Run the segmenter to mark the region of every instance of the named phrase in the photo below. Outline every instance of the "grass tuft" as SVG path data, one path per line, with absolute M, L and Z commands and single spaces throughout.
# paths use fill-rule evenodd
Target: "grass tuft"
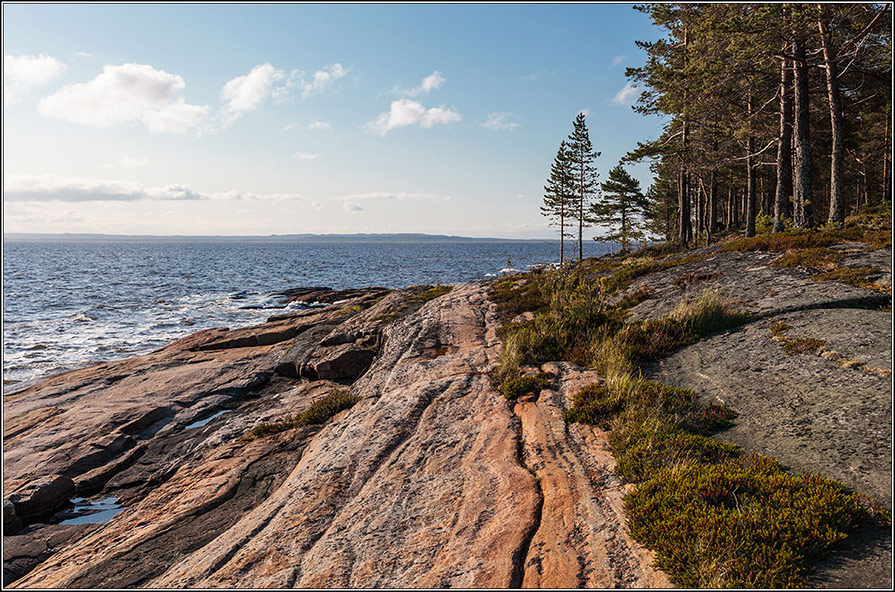
M 249 441 L 282 432 L 291 429 L 312 425 L 322 424 L 341 411 L 349 408 L 361 400 L 361 397 L 351 395 L 345 390 L 337 389 L 330 394 L 315 402 L 303 412 L 275 422 L 263 422 L 255 426 L 244 436 L 245 440 Z

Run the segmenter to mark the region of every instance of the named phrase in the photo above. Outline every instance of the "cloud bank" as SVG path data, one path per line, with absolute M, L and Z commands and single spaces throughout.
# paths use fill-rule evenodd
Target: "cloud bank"
M 4 202 L 44 202 L 51 201 L 74 202 L 97 201 L 127 201 L 150 200 L 166 201 L 197 200 L 218 200 L 303 201 L 318 207 L 317 203 L 296 193 L 283 193 L 263 194 L 233 190 L 225 192 L 208 193 L 197 191 L 184 184 L 170 184 L 162 186 L 146 186 L 139 183 L 122 181 L 66 177 L 50 174 L 42 175 L 7 175 L 4 180 L 3 195 Z

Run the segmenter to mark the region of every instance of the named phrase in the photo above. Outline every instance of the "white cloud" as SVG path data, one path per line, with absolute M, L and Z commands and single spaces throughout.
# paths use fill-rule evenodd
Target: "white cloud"
M 511 131 L 518 127 L 518 123 L 510 122 L 509 119 L 512 115 L 511 113 L 503 112 L 498 112 L 489 114 L 487 120 L 480 125 L 485 128 L 496 131 L 501 130 L 506 130 Z
M 619 105 L 630 105 L 634 103 L 639 92 L 639 88 L 628 82 L 623 88 L 616 93 L 612 100 L 615 103 Z
M 291 122 L 283 127 L 281 131 L 285 132 L 296 128 L 299 126 L 299 122 Z
M 389 111 L 381 114 L 374 120 L 365 124 L 364 129 L 370 133 L 374 133 L 384 136 L 389 130 L 412 125 L 418 125 L 424 128 L 430 128 L 438 124 L 445 124 L 460 121 L 462 116 L 454 109 L 448 109 L 443 106 L 426 109 L 421 103 L 404 98 L 392 102 Z
M 93 57 L 91 56 L 93 55 L 88 52 L 82 51 L 76 51 L 74 55 L 78 57 Z
M 308 97 L 322 92 L 336 81 L 342 78 L 347 74 L 347 70 L 337 63 L 325 67 L 315 72 L 312 76 L 310 81 L 302 80 L 301 85 L 303 99 Z
M 308 125 L 308 129 L 314 131 L 331 131 L 332 127 L 330 123 L 322 121 L 314 121 Z
M 213 193 L 199 192 L 184 184 L 170 184 L 162 186 L 145 186 L 139 183 L 122 181 L 66 177 L 50 174 L 42 175 L 7 175 L 4 179 L 3 196 L 4 202 L 42 202 L 51 201 L 74 202 L 98 201 L 179 200 L 252 200 L 275 201 L 304 201 L 318 207 L 318 203 L 295 193 L 283 193 L 263 194 L 233 190 Z
M 42 54 L 36 56 L 30 55 L 13 56 L 5 53 L 3 63 L 4 85 L 4 98 L 9 103 L 17 102 L 26 93 L 32 88 L 45 84 L 65 71 L 66 65 L 53 57 Z
M 344 211 L 348 213 L 355 214 L 359 212 L 364 211 L 364 208 L 356 204 L 349 202 L 345 202 L 342 207 Z
M 101 127 L 109 127 L 127 123 L 140 122 L 152 133 L 183 133 L 203 123 L 207 119 L 208 107 L 186 104 L 182 94 L 186 86 L 182 77 L 159 70 L 147 65 L 130 63 L 119 66 L 105 65 L 103 72 L 89 82 L 66 86 L 38 102 L 38 111 L 44 115 L 76 123 Z
M 293 154 L 292 153 L 292 157 L 298 160 L 307 161 L 312 161 L 316 159 L 319 155 L 315 153 L 297 152 Z
M 438 89 L 446 80 L 440 72 L 436 70 L 433 73 L 422 79 L 421 84 L 408 90 L 403 90 L 398 86 L 395 87 L 394 91 L 410 96 L 414 97 L 421 94 L 427 94 L 432 91 Z
M 290 84 L 286 73 L 273 67 L 269 62 L 253 67 L 248 74 L 231 79 L 223 86 L 220 96 L 228 115 L 227 120 L 232 121 L 240 117 L 245 113 L 257 110 L 263 101 Z M 286 81 L 279 87 L 275 87 L 275 83 Z
M 619 56 L 614 56 L 612 60 L 612 67 L 616 67 L 624 61 L 628 59 L 629 55 L 617 55 Z
M 128 168 L 135 168 L 148 166 L 150 163 L 149 159 L 141 157 L 136 157 L 128 155 L 123 155 L 118 159 L 118 163 L 123 167 Z

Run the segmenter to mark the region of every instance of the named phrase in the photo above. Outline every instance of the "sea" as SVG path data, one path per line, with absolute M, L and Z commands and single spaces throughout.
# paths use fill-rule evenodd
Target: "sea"
M 238 240 L 234 239 L 146 240 L 3 240 L 3 385 L 8 385 L 83 366 L 149 352 L 196 331 L 213 327 L 235 328 L 264 322 L 268 316 L 298 307 L 284 304 L 279 292 L 297 287 L 320 286 L 342 289 L 376 286 L 400 288 L 415 284 L 455 284 L 479 280 L 558 261 L 559 241 L 379 239 L 373 240 Z M 584 256 L 598 256 L 610 250 L 607 244 L 585 241 Z

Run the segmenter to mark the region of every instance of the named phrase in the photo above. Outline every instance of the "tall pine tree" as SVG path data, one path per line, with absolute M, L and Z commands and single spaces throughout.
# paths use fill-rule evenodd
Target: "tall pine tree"
M 573 130 L 568 139 L 568 145 L 573 173 L 571 192 L 573 196 L 573 206 L 570 217 L 576 220 L 578 224 L 578 260 L 583 259 L 583 245 L 582 241 L 583 229 L 592 225 L 590 206 L 597 188 L 597 181 L 598 175 L 593 162 L 601 154 L 594 151 L 587 128 L 584 113 L 579 113 L 574 122 Z
M 607 227 L 610 233 L 604 237 L 609 240 L 614 240 L 621 243 L 623 252 L 629 251 L 631 242 L 643 236 L 641 229 L 642 219 L 649 207 L 649 201 L 641 191 L 639 182 L 635 179 L 620 164 L 609 172 L 608 180 L 601 184 L 603 194 L 601 199 L 590 208 L 594 221 Z
M 551 220 L 551 225 L 558 226 L 560 230 L 560 263 L 565 263 L 564 244 L 564 239 L 567 235 L 565 229 L 569 220 L 569 213 L 572 203 L 572 196 L 570 192 L 572 187 L 573 173 L 568 144 L 563 140 L 552 165 L 550 175 L 544 188 L 544 204 L 541 208 L 541 212 Z

